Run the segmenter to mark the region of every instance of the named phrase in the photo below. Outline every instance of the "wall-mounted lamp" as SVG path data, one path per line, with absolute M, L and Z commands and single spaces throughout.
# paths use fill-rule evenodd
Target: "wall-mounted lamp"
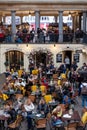
M 85 53 L 86 53 L 86 51 L 83 47 L 82 52 Z
M 26 47 L 28 47 L 28 44 L 26 44 Z
M 56 46 L 54 43 L 54 48 Z
M 29 10 L 29 17 L 31 17 L 31 12 Z
M 68 16 L 70 19 L 71 15 L 71 12 L 69 12 Z

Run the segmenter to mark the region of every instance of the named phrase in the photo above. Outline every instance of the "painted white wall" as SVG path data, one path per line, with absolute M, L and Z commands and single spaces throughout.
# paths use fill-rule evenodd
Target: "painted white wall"
M 6 68 L 4 64 L 5 60 L 5 53 L 8 51 L 12 50 L 16 50 L 20 51 L 24 53 L 24 67 L 26 70 L 27 71 L 28 71 L 28 67 L 29 63 L 28 56 L 30 53 L 31 52 L 37 50 L 48 50 L 52 52 L 53 54 L 53 59 L 55 67 L 59 67 L 61 63 L 56 63 L 56 54 L 61 53 L 63 53 L 64 49 L 66 51 L 70 51 L 71 49 L 72 53 L 72 62 L 73 60 L 73 55 L 75 52 L 75 50 L 81 50 L 82 48 L 83 52 L 84 53 L 80 53 L 80 62 L 78 64 L 79 67 L 81 67 L 83 62 L 86 62 L 87 60 L 87 49 L 86 45 L 78 44 L 55 44 L 55 46 L 54 48 L 54 44 L 28 44 L 28 46 L 25 45 L 27 44 L 21 44 L 17 46 L 16 44 L 0 44 L 0 56 L 1 60 L 0 65 L 0 72 L 5 72 Z

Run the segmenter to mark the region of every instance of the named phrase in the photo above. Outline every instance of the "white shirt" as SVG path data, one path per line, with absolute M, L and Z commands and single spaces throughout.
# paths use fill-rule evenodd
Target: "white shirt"
M 70 64 L 70 60 L 67 56 L 67 58 L 65 58 L 65 62 L 66 64 Z
M 31 105 L 24 105 L 24 107 L 27 112 L 32 111 L 33 111 L 35 107 L 33 103 L 29 104 Z
M 83 88 L 81 87 L 86 86 L 87 88 L 87 83 L 82 83 L 80 87 Z

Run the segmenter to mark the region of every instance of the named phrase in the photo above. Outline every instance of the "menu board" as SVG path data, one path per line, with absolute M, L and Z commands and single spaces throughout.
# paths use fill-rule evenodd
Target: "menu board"
M 79 54 L 77 53 L 73 55 L 74 57 L 73 56 L 74 61 L 79 62 Z
M 57 62 L 62 62 L 62 54 L 57 54 L 56 57 L 56 62 L 59 63 Z

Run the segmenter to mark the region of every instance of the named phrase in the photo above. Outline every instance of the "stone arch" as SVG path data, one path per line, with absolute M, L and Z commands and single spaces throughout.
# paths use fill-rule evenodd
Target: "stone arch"
M 28 57 L 29 61 L 29 65 L 32 64 L 35 66 L 33 67 L 40 65 L 40 63 L 44 64 L 46 66 L 48 64 L 53 63 L 53 54 L 50 50 L 46 49 L 37 49 L 39 50 L 35 50 L 31 51 L 31 52 Z
M 7 67 L 8 66 L 10 70 L 13 69 L 19 70 L 21 67 L 22 66 L 24 66 L 24 53 L 22 51 L 16 50 L 12 49 L 14 50 L 9 50 L 5 52 L 5 61 L 4 65 Z

